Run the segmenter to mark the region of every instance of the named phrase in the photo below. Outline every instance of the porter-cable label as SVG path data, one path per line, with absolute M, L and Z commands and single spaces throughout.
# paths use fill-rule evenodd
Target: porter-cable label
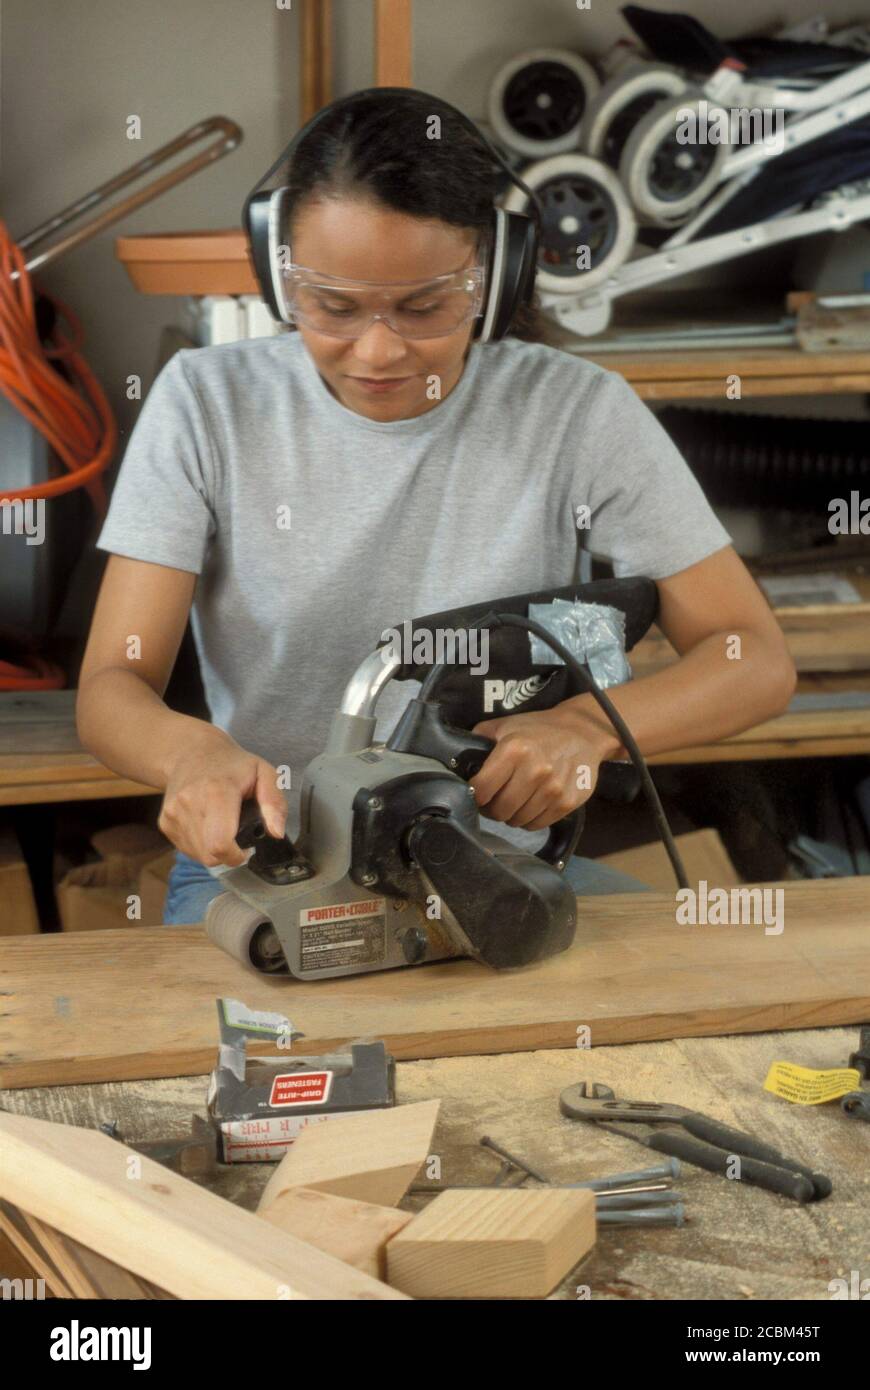
M 300 914 L 301 944 L 301 967 L 303 971 L 378 963 L 386 957 L 386 900 L 381 897 L 338 904 L 328 904 L 303 910 Z
M 765 1089 L 793 1103 L 803 1105 L 816 1105 L 840 1098 L 860 1085 L 861 1079 L 858 1070 L 847 1068 L 816 1070 L 785 1062 L 773 1062 L 764 1083 Z

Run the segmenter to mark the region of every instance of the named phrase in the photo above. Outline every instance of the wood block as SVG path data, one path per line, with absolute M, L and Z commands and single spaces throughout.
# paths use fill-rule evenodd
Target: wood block
M 385 1248 L 387 1242 L 414 1219 L 413 1214 L 388 1207 L 351 1199 L 311 1188 L 299 1188 L 282 1191 L 270 1206 L 258 1213 L 266 1220 L 304 1241 L 379 1279 L 385 1278 L 386 1269 Z
M 0 825 L 0 935 L 27 935 L 40 933 L 39 920 L 28 868 L 15 835 L 11 827 Z
M 451 1190 L 439 1194 L 387 1247 L 388 1282 L 418 1298 L 544 1298 L 595 1244 L 595 1194 L 585 1189 L 495 1189 Z
M 436 1100 L 372 1111 L 330 1117 L 323 1123 L 306 1127 L 282 1159 L 263 1192 L 258 1209 L 260 1214 L 273 1205 L 282 1192 L 305 1187 L 384 1206 L 393 1206 L 404 1196 L 413 1178 L 429 1154 L 440 1102 Z
M 99 1132 L 0 1112 L 0 1196 L 118 1265 L 184 1299 L 310 1300 L 395 1299 L 402 1295 L 357 1270 L 263 1221 Z
M 696 889 L 700 880 L 704 879 L 710 886 L 730 887 L 739 885 L 742 881 L 732 863 L 717 831 L 711 827 L 676 836 L 676 843 L 685 867 L 689 884 Z M 650 843 L 602 856 L 595 861 L 630 875 L 654 889 L 664 891 L 674 888 L 674 872 L 661 841 Z

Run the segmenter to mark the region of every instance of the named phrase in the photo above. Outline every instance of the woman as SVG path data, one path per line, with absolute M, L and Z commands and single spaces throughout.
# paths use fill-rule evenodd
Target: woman
M 554 349 L 510 337 L 499 343 L 472 343 L 497 180 L 492 158 L 451 108 L 430 95 L 361 93 L 339 104 L 301 139 L 290 176 L 287 287 L 298 333 L 177 353 L 158 376 L 130 440 L 99 545 L 110 554 L 80 678 L 77 725 L 84 746 L 120 774 L 165 789 L 159 825 L 179 851 L 168 889 L 166 923 L 197 922 L 220 885 L 208 869 L 244 861 L 235 839 L 241 800 L 255 795 L 273 835 L 294 834 L 302 772 L 324 743 L 331 715 L 350 676 L 387 627 L 459 604 L 575 582 L 579 540 L 611 558 L 616 575 L 645 574 L 658 583 L 662 628 L 681 657 L 671 668 L 608 692 L 648 755 L 733 734 L 782 710 L 794 687 L 794 671 L 778 625 L 671 441 L 621 377 Z M 476 803 L 498 832 L 535 850 L 547 827 L 590 796 L 575 773 L 621 755 L 618 739 L 589 696 L 541 712 L 514 714 L 477 726 L 497 743 L 475 780 Z M 175 714 L 161 700 L 190 612 L 212 722 Z M 384 737 L 415 686 L 391 684 L 381 700 L 376 738 Z M 577 858 L 566 871 L 579 892 L 615 885 Z M 576 529 L 577 507 L 589 507 L 589 532 Z

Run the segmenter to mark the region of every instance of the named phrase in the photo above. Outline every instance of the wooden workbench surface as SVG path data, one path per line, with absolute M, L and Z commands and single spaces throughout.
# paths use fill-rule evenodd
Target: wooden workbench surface
M 81 748 L 76 735 L 73 710 L 74 691 L 61 691 L 39 696 L 43 704 L 42 718 L 29 722 L 0 719 L 0 807 L 8 806 L 161 794 L 159 790 L 116 775 Z M 787 713 L 728 739 L 650 757 L 650 765 L 864 754 L 870 753 L 870 705 L 865 708 L 834 708 Z M 802 674 L 798 688 L 799 693 L 823 694 L 870 690 L 870 674 L 864 670 L 851 669 L 835 674 Z M 667 663 L 665 639 L 653 637 L 636 647 L 631 666 L 641 676 Z M 866 628 L 856 635 L 864 661 L 870 651 L 870 618 L 865 617 Z
M 677 1186 L 685 1195 L 688 1224 L 680 1229 L 601 1228 L 596 1250 L 563 1284 L 555 1298 L 576 1299 L 578 1285 L 588 1284 L 593 1300 L 788 1299 L 829 1300 L 828 1281 L 856 1269 L 870 1275 L 870 1171 L 867 1164 L 867 1126 L 843 1115 L 836 1103 L 817 1107 L 794 1107 L 761 1089 L 770 1062 L 776 1058 L 819 1068 L 842 1065 L 858 1042 L 854 1028 L 602 1047 L 586 1052 L 571 1049 L 398 1063 L 397 1098 L 400 1103 L 443 1098 L 433 1151 L 440 1158 L 442 1183 L 490 1183 L 498 1171 L 498 1161 L 477 1142 L 485 1133 L 559 1183 L 651 1166 L 659 1158 L 633 1141 L 563 1119 L 557 1108 L 561 1089 L 582 1079 L 604 1081 L 625 1098 L 678 1102 L 755 1134 L 833 1178 L 834 1192 L 825 1202 L 803 1206 L 686 1166 Z M 206 1076 L 167 1080 L 81 1085 L 5 1093 L 3 1107 L 15 1112 L 88 1127 L 116 1119 L 123 1136 L 133 1142 L 188 1133 L 193 1111 L 205 1117 Z M 252 1210 L 273 1169 L 267 1165 L 242 1165 L 220 1170 L 209 1186 Z M 400 1204 L 410 1211 L 424 1205 L 426 1196 L 411 1196 Z

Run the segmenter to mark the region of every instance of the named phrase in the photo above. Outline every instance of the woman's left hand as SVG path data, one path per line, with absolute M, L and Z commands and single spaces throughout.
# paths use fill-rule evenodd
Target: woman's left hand
M 545 711 L 511 715 L 479 722 L 472 732 L 496 740 L 496 745 L 472 781 L 479 810 L 489 818 L 529 830 L 545 829 L 571 812 L 589 798 L 596 785 L 600 762 L 617 751 L 612 740 L 574 705 L 566 703 Z

